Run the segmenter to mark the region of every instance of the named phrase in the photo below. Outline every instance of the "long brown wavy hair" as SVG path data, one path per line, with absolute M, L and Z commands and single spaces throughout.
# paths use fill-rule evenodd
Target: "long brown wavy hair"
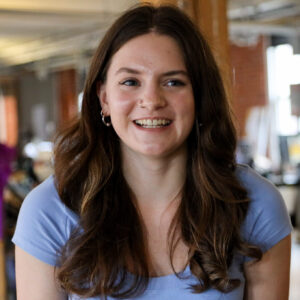
M 138 6 L 124 13 L 111 27 L 101 42 L 93 58 L 85 86 L 81 114 L 77 120 L 57 137 L 55 147 L 55 178 L 58 192 L 64 204 L 79 215 L 78 228 L 73 232 L 62 251 L 57 277 L 61 285 L 67 292 L 87 297 L 99 296 L 128 297 L 144 292 L 150 276 L 148 255 L 142 219 L 133 200 L 132 193 L 122 173 L 119 139 L 112 127 L 105 127 L 101 121 L 100 114 L 101 109 L 97 93 L 97 82 L 105 82 L 110 62 L 116 52 L 130 39 L 151 32 L 172 37 L 180 47 L 193 88 L 196 114 L 194 125 L 188 139 L 188 159 L 186 169 L 187 174 L 180 205 L 170 227 L 170 263 L 178 241 L 175 237 L 175 228 L 180 230 L 182 240 L 189 248 L 189 264 L 192 273 L 199 279 L 199 283 L 192 287 L 195 292 L 200 293 L 212 287 L 222 292 L 229 292 L 240 284 L 240 280 L 229 277 L 229 270 L 234 254 L 238 253 L 259 259 L 262 254 L 258 247 L 245 243 L 240 234 L 241 226 L 246 216 L 249 202 L 246 191 L 241 185 L 235 175 L 235 162 L 236 134 L 221 77 L 210 49 L 202 35 L 185 14 L 175 7 L 166 6 L 154 7 L 148 4 Z

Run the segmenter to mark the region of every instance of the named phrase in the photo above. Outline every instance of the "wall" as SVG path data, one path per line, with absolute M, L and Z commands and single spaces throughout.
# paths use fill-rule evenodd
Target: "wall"
M 48 74 L 47 78 L 38 79 L 33 72 L 19 77 L 19 101 L 18 106 L 19 110 L 20 134 L 21 138 L 26 138 L 29 133 L 31 133 L 36 137 L 40 139 L 48 139 L 51 131 L 53 131 L 53 127 L 57 120 L 56 82 L 54 74 Z

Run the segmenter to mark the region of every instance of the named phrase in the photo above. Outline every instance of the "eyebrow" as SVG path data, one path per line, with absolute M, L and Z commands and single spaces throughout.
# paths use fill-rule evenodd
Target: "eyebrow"
M 140 74 L 140 72 L 134 69 L 129 68 L 125 67 L 120 68 L 118 71 L 117 70 L 115 74 L 118 74 L 124 72 L 134 74 Z
M 187 77 L 189 77 L 187 72 L 183 70 L 172 70 L 167 72 L 166 72 L 162 74 L 162 77 L 168 76 L 179 75 L 183 75 Z M 117 70 L 115 74 L 118 74 L 124 72 L 132 74 L 140 74 L 141 72 L 135 69 L 130 68 L 126 67 L 122 67 L 118 71 Z

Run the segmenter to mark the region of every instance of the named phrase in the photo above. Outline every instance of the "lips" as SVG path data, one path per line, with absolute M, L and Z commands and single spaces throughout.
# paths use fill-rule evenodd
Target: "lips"
M 165 127 L 171 124 L 172 121 L 168 119 L 141 119 L 137 120 L 134 120 L 134 123 L 139 126 L 145 128 L 160 128 Z

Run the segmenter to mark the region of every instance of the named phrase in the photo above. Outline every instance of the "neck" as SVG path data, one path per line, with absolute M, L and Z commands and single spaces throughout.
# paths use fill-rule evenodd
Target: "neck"
M 186 167 L 187 151 L 185 146 L 168 157 L 155 158 L 142 155 L 133 152 L 127 149 L 126 150 L 122 149 L 122 164 L 124 176 L 134 194 L 139 205 L 160 208 L 168 206 L 172 201 L 179 197 L 183 186 L 185 182 L 186 172 Z

